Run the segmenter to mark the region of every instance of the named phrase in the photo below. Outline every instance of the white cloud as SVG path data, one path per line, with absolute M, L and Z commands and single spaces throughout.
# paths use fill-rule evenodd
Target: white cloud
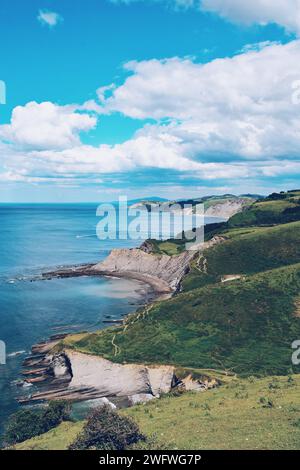
M 49 26 L 51 28 L 55 27 L 58 23 L 62 21 L 64 19 L 58 13 L 46 10 L 39 10 L 38 19 L 41 23 L 41 24 Z
M 262 25 L 270 23 L 276 23 L 284 27 L 287 31 L 300 33 L 300 0 L 252 0 L 248 1 L 242 0 L 202 0 L 202 9 L 209 11 L 218 13 L 219 15 L 232 21 L 239 22 L 246 24 L 256 23 Z
M 237 52 L 241 54 L 243 53 L 246 53 L 255 51 L 259 51 L 269 46 L 274 45 L 280 45 L 281 43 L 277 41 L 263 41 L 261 42 L 248 44 L 244 45 L 242 49 Z
M 300 76 L 300 41 L 294 41 L 286 45 L 271 44 L 261 50 L 238 55 L 232 58 L 218 59 L 204 65 L 185 59 L 152 60 L 140 62 L 131 62 L 125 66 L 132 73 L 122 85 L 114 89 L 111 96 L 104 101 L 104 112 L 120 112 L 132 118 L 158 120 L 157 124 L 142 131 L 150 134 L 163 132 L 180 139 L 187 155 L 191 157 L 207 153 L 226 153 L 241 157 L 254 158 L 288 155 L 300 155 L 300 119 L 299 106 L 292 105 L 292 85 Z M 169 124 L 161 124 L 167 118 L 171 120 Z
M 97 121 L 96 117 L 83 113 L 76 112 L 76 106 L 59 106 L 50 102 L 44 102 L 39 104 L 35 102 L 31 102 L 23 106 L 18 106 L 13 111 L 10 125 L 0 125 L 0 138 L 23 148 L 36 149 L 61 149 L 78 145 L 80 143 L 79 132 L 90 130 L 96 126 Z
M 172 5 L 176 9 L 183 9 L 194 8 L 198 10 L 206 11 L 216 13 L 222 17 L 234 22 L 250 25 L 254 23 L 263 25 L 275 23 L 283 27 L 289 32 L 300 33 L 300 0 L 109 0 L 113 3 L 123 3 L 128 4 L 140 1 L 147 1 L 151 3 L 161 2 L 168 6 Z
M 300 79 L 300 41 L 294 41 L 286 45 L 268 44 L 232 58 L 218 59 L 204 65 L 185 59 L 178 58 L 132 62 L 125 66 L 129 74 L 122 85 L 103 87 L 98 91 L 99 102 L 88 101 L 84 105 L 60 106 L 48 102 L 39 104 L 34 102 L 14 109 L 10 124 L 0 126 L 0 165 L 2 177 L 10 181 L 42 182 L 45 178 L 54 181 L 64 179 L 71 182 L 75 179 L 94 181 L 100 175 L 148 170 L 154 168 L 171 172 L 175 170 L 188 177 L 203 180 L 237 180 L 300 175 L 300 105 L 292 105 L 293 82 Z M 93 129 L 96 124 L 95 112 L 108 114 L 118 112 L 133 118 L 154 120 L 152 124 L 145 125 L 130 139 L 121 144 L 93 146 L 83 144 L 79 134 Z

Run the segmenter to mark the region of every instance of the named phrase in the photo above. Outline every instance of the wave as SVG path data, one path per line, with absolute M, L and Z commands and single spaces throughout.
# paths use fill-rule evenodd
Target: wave
M 12 357 L 16 357 L 26 353 L 26 351 L 24 350 L 20 350 L 22 351 L 17 351 L 7 354 L 8 359 L 9 358 Z
M 95 234 L 91 234 L 89 235 L 76 235 L 76 239 L 89 238 L 93 238 L 97 236 Z

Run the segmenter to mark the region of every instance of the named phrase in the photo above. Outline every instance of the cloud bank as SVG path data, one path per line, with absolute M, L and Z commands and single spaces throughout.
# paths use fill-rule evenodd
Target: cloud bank
M 218 59 L 206 64 L 199 64 L 190 59 L 174 58 L 162 60 L 133 61 L 125 65 L 127 77 L 121 84 L 112 84 L 99 88 L 97 100 L 80 105 L 60 106 L 50 102 L 40 103 L 32 102 L 14 109 L 10 124 L 0 126 L 0 165 L 2 169 L 2 180 L 36 182 L 59 179 L 71 181 L 77 178 L 94 181 L 101 175 L 118 174 L 156 169 L 179 173 L 184 178 L 188 176 L 202 180 L 227 180 L 256 178 L 293 177 L 300 174 L 300 104 L 295 99 L 295 83 L 299 85 L 300 69 L 300 41 L 296 40 L 286 45 L 268 43 L 232 58 Z M 94 146 L 83 143 L 82 134 L 94 129 L 103 114 L 110 115 L 116 113 L 141 120 L 141 127 L 130 140 L 119 144 Z M 152 124 L 143 124 L 146 119 Z
M 188 9 L 193 8 L 197 10 L 215 13 L 224 18 L 230 21 L 238 23 L 242 23 L 247 25 L 256 24 L 264 25 L 274 23 L 281 26 L 287 30 L 287 32 L 300 33 L 300 0 L 208 0 L 109 0 L 113 3 L 122 3 L 127 4 L 146 1 L 153 3 L 163 3 L 167 6 L 171 6 L 177 9 Z

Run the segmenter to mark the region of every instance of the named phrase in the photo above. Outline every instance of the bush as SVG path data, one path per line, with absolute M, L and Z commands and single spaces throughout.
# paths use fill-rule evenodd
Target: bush
M 123 450 L 127 447 L 141 440 L 144 440 L 144 436 L 140 433 L 137 425 L 129 418 L 120 416 L 118 413 L 112 410 L 107 406 L 96 408 L 90 415 L 83 431 L 69 448 L 71 450 L 99 449 L 104 450 Z
M 70 414 L 70 407 L 69 403 L 61 401 L 52 401 L 46 408 L 32 409 L 22 409 L 10 416 L 4 432 L 4 441 L 5 445 L 13 445 L 49 431 L 51 429 L 59 425 L 63 421 L 68 419 Z

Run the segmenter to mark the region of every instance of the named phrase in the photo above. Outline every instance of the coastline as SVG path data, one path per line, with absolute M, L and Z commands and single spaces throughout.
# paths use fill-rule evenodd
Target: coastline
M 83 265 L 61 268 L 56 270 L 43 273 L 38 279 L 47 280 L 58 278 L 67 278 L 87 276 L 117 278 L 122 278 L 136 280 L 148 285 L 156 295 L 167 294 L 171 294 L 173 291 L 166 282 L 162 280 L 158 277 L 137 272 L 131 271 L 122 272 L 122 271 L 103 271 L 95 269 L 96 264 L 83 264 Z
M 90 263 L 63 267 L 58 269 L 42 273 L 38 280 L 45 280 L 82 277 L 102 277 L 135 280 L 144 284 L 147 288 L 142 289 L 143 302 L 139 303 L 145 307 L 151 303 L 171 298 L 180 288 L 182 279 L 190 268 L 190 263 L 195 256 L 195 252 L 185 251 L 177 255 L 157 254 L 145 251 L 141 248 L 132 248 L 128 249 L 113 249 L 103 261 L 95 264 Z M 43 392 L 34 394 L 36 400 L 45 400 L 61 396 L 69 397 L 73 401 L 87 400 L 93 397 L 110 397 L 115 395 L 112 391 L 114 387 L 113 377 L 107 377 L 108 388 L 106 393 L 99 389 L 98 379 L 93 381 L 94 386 L 90 387 L 86 386 L 84 374 L 81 383 L 81 387 L 73 390 L 68 378 L 73 377 L 72 367 L 68 371 L 69 357 L 62 368 L 61 364 L 68 355 L 67 349 L 57 350 L 51 340 L 32 346 L 32 355 L 29 359 L 29 366 L 32 359 L 34 367 L 46 366 L 46 369 L 38 370 L 32 369 L 27 371 L 28 381 L 46 386 L 47 391 L 47 384 L 51 394 Z M 216 237 L 201 246 L 201 251 L 223 241 Z M 127 314 L 121 319 L 107 319 L 102 323 L 110 323 L 114 325 L 123 324 Z M 53 386 L 60 383 L 64 376 L 63 385 L 63 390 L 59 389 L 53 394 Z M 35 363 L 35 354 L 43 353 L 42 363 Z M 119 397 L 125 393 L 123 389 L 127 383 L 122 383 L 120 387 Z M 100 365 L 104 358 L 98 355 L 98 360 L 94 363 Z M 102 369 L 100 370 L 95 366 L 95 374 L 103 375 Z M 203 387 L 202 383 L 193 383 L 192 387 Z M 118 347 L 112 340 L 112 345 L 117 353 Z M 33 400 L 24 399 L 18 402 L 28 403 Z M 53 384 L 49 383 L 49 376 L 54 377 Z M 173 378 L 169 383 L 169 391 L 172 387 Z M 136 384 L 131 383 L 133 392 Z M 60 363 L 57 368 L 56 359 Z M 82 361 L 87 357 L 83 354 Z M 139 306 L 135 303 L 135 310 Z M 114 362 L 110 367 L 114 369 Z M 140 392 L 138 386 L 135 391 Z M 139 368 L 142 364 L 136 364 Z M 66 336 L 71 333 L 66 332 Z

